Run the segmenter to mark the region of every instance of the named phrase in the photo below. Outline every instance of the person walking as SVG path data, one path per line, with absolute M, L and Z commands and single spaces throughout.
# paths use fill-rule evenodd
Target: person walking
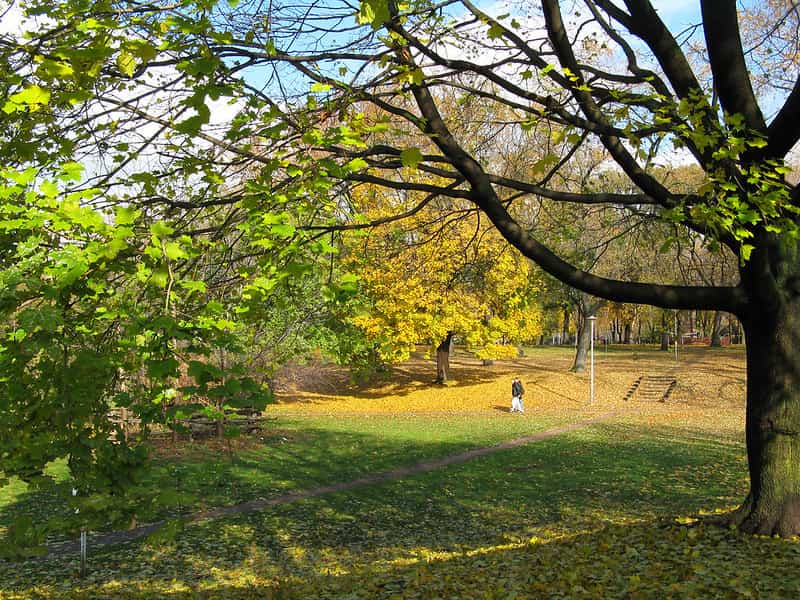
M 517 377 L 512 380 L 512 404 L 510 412 L 517 412 L 524 413 L 524 406 L 522 398 L 525 392 L 521 382 Z

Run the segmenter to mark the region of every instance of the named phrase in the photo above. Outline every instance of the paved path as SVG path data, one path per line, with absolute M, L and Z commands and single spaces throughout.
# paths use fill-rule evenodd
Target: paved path
M 593 418 L 557 427 L 538 433 L 514 439 L 492 446 L 478 448 L 436 459 L 427 460 L 411 465 L 377 473 L 352 480 L 318 487 L 307 490 L 285 494 L 267 499 L 260 499 L 207 510 L 182 517 L 185 522 L 195 522 L 232 515 L 257 511 L 278 505 L 359 487 L 397 480 L 419 473 L 429 472 L 443 467 L 464 462 L 501 451 L 539 441 L 572 431 L 588 427 L 616 416 L 619 412 L 613 411 Z M 152 533 L 161 528 L 166 522 L 162 521 L 127 530 L 90 535 L 88 544 L 90 551 L 105 546 L 131 541 Z M 47 554 L 34 560 L 38 560 L 78 553 L 80 546 L 79 540 L 50 545 Z

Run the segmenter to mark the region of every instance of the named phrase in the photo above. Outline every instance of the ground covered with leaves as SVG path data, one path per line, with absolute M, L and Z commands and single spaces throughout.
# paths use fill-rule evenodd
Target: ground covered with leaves
M 153 478 L 162 487 L 172 486 L 183 494 L 179 514 L 315 488 L 544 431 L 560 425 L 605 416 L 591 426 L 433 470 L 309 498 L 298 497 L 270 508 L 199 522 L 174 523 L 151 537 L 120 545 L 90 549 L 89 575 L 79 580 L 77 555 L 61 555 L 33 561 L 0 563 L 0 597 L 263 598 L 642 597 L 788 597 L 800 594 L 800 541 L 753 537 L 710 524 L 710 517 L 733 509 L 746 493 L 746 463 L 743 440 L 744 358 L 741 349 L 691 349 L 678 358 L 654 350 L 613 348 L 597 357 L 595 403 L 588 404 L 588 375 L 569 373 L 569 349 L 532 349 L 526 357 L 485 367 L 463 355 L 454 361 L 454 380 L 446 387 L 431 387 L 432 364 L 419 358 L 372 386 L 351 386 L 314 365 L 293 370 L 285 380 L 278 405 L 269 407 L 272 428 L 259 438 L 241 441 L 230 450 L 200 443 L 161 448 Z M 668 404 L 622 401 L 635 378 L 646 373 L 672 373 L 679 383 Z M 58 510 L 58 498 L 42 498 L 19 486 L 0 497 L 0 526 L 21 511 Z M 509 414 L 510 376 L 520 375 L 527 389 L 525 415 Z

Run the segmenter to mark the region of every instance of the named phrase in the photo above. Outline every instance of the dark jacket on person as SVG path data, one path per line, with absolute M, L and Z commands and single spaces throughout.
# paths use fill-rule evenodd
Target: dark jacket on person
M 524 389 L 520 381 L 512 381 L 512 395 L 516 397 L 521 397 L 524 393 Z

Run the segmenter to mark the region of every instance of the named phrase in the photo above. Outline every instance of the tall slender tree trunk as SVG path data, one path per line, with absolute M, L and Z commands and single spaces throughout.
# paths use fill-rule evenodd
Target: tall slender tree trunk
M 742 322 L 745 331 L 747 366 L 746 440 L 751 489 L 746 500 L 735 516 L 735 521 L 743 531 L 767 535 L 791 536 L 800 534 L 800 354 L 797 350 L 800 333 L 800 299 L 794 294 L 784 294 L 777 307 L 755 307 Z
M 739 344 L 743 343 L 742 342 L 741 322 L 736 318 L 730 315 L 729 320 L 729 331 L 734 332 L 732 336 L 732 343 Z
M 625 323 L 624 328 L 624 332 L 623 343 L 625 344 L 629 344 L 631 343 L 631 339 L 632 329 L 631 323 L 627 322 L 629 323 Z
M 587 295 L 578 303 L 578 314 L 576 340 L 576 352 L 574 361 L 570 371 L 575 372 L 584 372 L 586 368 L 586 359 L 590 345 L 591 337 L 591 328 L 588 319 L 589 316 L 594 316 L 603 305 L 603 301 Z
M 700 321 L 701 333 L 702 337 L 706 337 L 709 333 L 709 327 L 711 323 L 711 334 L 713 334 L 713 319 L 709 320 L 709 311 L 702 311 L 700 314 Z M 718 311 L 714 311 L 714 316 L 715 318 Z
M 712 328 L 710 346 L 713 347 L 721 347 L 721 338 L 720 334 L 722 319 L 722 315 L 720 311 L 715 311 L 712 324 Z
M 582 293 L 577 301 L 576 332 L 576 350 L 574 362 L 569 371 L 576 372 L 584 372 L 586 368 L 586 359 L 590 345 L 591 329 L 588 319 L 589 316 L 594 316 L 604 304 L 605 301 L 589 295 Z
M 568 343 L 569 337 L 570 311 L 568 307 L 564 307 L 563 312 L 562 330 L 561 343 L 564 344 Z
M 670 347 L 670 337 L 668 332 L 662 330 L 661 337 L 661 341 L 659 351 L 669 351 Z
M 437 362 L 437 377 L 435 383 L 444 384 L 448 379 L 450 367 L 449 362 L 452 340 L 453 340 L 454 332 L 448 332 L 447 335 L 437 348 L 436 356 Z
M 586 360 L 590 343 L 591 332 L 587 318 L 581 318 L 579 324 L 577 335 L 577 342 L 576 353 L 574 361 L 570 371 L 575 372 L 584 372 L 586 368 Z

